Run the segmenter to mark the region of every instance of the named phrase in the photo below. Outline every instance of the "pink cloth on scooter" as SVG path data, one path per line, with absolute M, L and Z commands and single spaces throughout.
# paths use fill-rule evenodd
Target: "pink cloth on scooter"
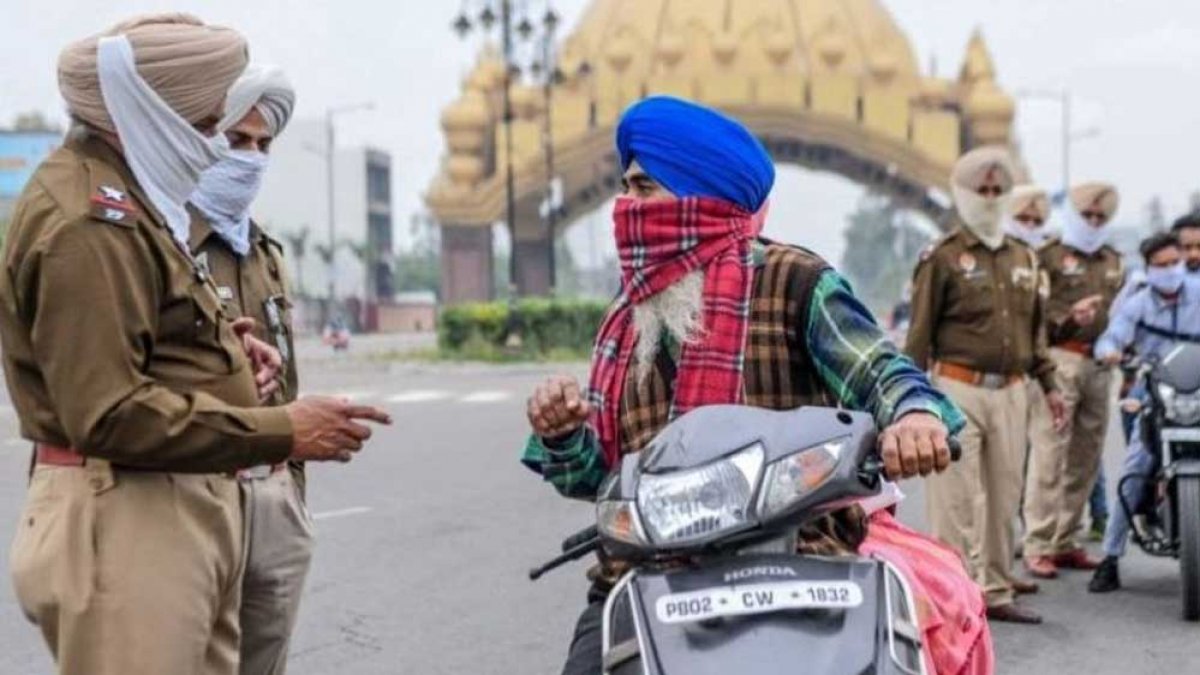
M 892 564 L 903 574 L 912 588 L 929 671 L 937 675 L 991 675 L 994 671 L 994 657 L 990 632 L 986 617 L 986 606 L 981 590 L 967 574 L 957 553 L 937 540 L 903 526 L 885 509 L 870 515 L 867 537 L 859 548 L 859 554 L 876 556 Z

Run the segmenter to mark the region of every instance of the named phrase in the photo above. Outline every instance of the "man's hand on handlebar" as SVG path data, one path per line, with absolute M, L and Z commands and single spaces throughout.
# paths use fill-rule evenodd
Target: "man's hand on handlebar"
M 929 412 L 910 412 L 883 430 L 880 436 L 880 452 L 888 479 L 910 478 L 918 475 L 927 476 L 932 473 L 944 471 L 951 463 L 948 432 L 947 428 L 940 418 Z

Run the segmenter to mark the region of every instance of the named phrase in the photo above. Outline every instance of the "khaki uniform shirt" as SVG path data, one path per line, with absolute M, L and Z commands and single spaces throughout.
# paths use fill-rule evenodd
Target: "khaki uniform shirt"
M 102 138 L 83 135 L 73 136 L 38 168 L 16 206 L 4 251 L 4 275 L 0 276 L 0 336 L 5 374 L 24 438 L 69 448 L 125 466 L 177 472 L 221 472 L 283 460 L 290 454 L 293 430 L 285 410 L 259 407 L 251 365 L 233 331 L 212 282 L 177 243 L 141 191 L 124 160 Z
M 1090 255 L 1068 246 L 1055 237 L 1039 250 L 1039 261 L 1049 283 L 1049 296 L 1046 310 L 1048 339 L 1051 346 L 1071 340 L 1093 344 L 1107 327 L 1109 309 L 1124 283 L 1125 273 L 1121 255 L 1114 249 L 1106 245 Z M 1102 299 L 1094 322 L 1086 327 L 1077 325 L 1071 317 L 1070 309 L 1077 302 L 1093 295 L 1100 295 Z
M 1048 356 L 1044 318 L 1044 288 L 1035 250 L 1007 235 L 1000 248 L 993 252 L 968 230 L 959 228 L 925 251 L 916 269 L 912 297 L 912 318 L 905 350 L 921 368 L 930 368 L 935 361 L 957 364 L 981 372 L 1008 375 L 1028 374 L 1036 377 L 1047 392 L 1055 388 L 1054 365 Z
M 251 223 L 250 238 L 251 250 L 246 256 L 239 256 L 217 233 L 204 216 L 193 209 L 190 247 L 198 265 L 212 276 L 227 316 L 253 318 L 255 322 L 254 336 L 278 349 L 283 360 L 279 391 L 270 403 L 281 406 L 297 399 L 298 377 L 294 346 L 291 298 L 281 243 L 270 237 L 255 223 Z M 294 478 L 303 486 L 303 466 L 297 463 L 292 465 Z

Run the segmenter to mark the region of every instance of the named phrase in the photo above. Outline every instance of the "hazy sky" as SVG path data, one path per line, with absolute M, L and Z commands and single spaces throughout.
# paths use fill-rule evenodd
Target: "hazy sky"
M 201 2 L 142 0 L 5 0 L 0 29 L 0 121 L 31 108 L 62 114 L 53 71 L 57 53 L 64 44 L 137 12 L 187 10 L 211 22 L 235 26 L 249 37 L 254 59 L 283 65 L 298 85 L 300 117 L 319 116 L 326 106 L 373 100 L 377 110 L 345 117 L 339 126 L 340 142 L 373 144 L 391 152 L 395 161 L 397 229 L 401 235 L 436 167 L 443 148 L 438 121 L 440 109 L 455 98 L 461 77 L 472 62 L 478 41 L 461 42 L 448 28 L 461 0 L 212 0 Z M 1200 186 L 1194 166 L 1200 154 L 1200 137 L 1195 128 L 1200 105 L 1200 1 L 1173 0 L 883 0 L 917 50 L 923 69 L 935 58 L 941 75 L 956 73 L 972 28 L 983 27 L 1005 89 L 1070 87 L 1076 98 L 1076 128 L 1099 127 L 1099 137 L 1079 142 L 1073 153 L 1073 178 L 1106 178 L 1117 183 L 1123 194 L 1121 220 L 1140 221 L 1147 201 L 1155 194 L 1163 196 L 1169 218 L 1185 207 L 1188 194 Z M 861 190 L 841 179 L 799 170 L 785 170 L 775 188 L 770 234 L 809 245 L 836 258 L 840 251 L 840 223 Z M 1059 109 L 1055 104 L 1024 100 L 1018 107 L 1018 133 L 1036 178 L 1054 186 L 1060 182 Z M 562 0 L 554 3 L 570 27 L 588 0 Z M 602 213 L 593 220 L 600 240 L 604 240 L 606 219 Z M 587 228 L 580 227 L 570 236 L 576 243 L 587 238 Z

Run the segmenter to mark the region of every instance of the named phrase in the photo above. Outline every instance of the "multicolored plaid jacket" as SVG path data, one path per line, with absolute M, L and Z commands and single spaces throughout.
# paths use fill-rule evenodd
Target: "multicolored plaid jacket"
M 966 423 L 960 411 L 893 345 L 849 287 L 848 283 L 815 254 L 797 248 L 764 242 L 755 247 L 756 269 L 743 377 L 744 399 L 748 405 L 784 410 L 809 405 L 834 405 L 870 412 L 882 428 L 910 411 L 926 411 L 939 416 L 954 433 Z M 554 447 L 537 437 L 530 438 L 521 461 L 567 497 L 592 500 L 608 471 L 593 433 L 586 428 Z M 621 452 L 639 452 L 669 421 L 674 366 L 668 350 L 661 350 L 657 368 L 641 383 L 631 368 L 622 403 Z

